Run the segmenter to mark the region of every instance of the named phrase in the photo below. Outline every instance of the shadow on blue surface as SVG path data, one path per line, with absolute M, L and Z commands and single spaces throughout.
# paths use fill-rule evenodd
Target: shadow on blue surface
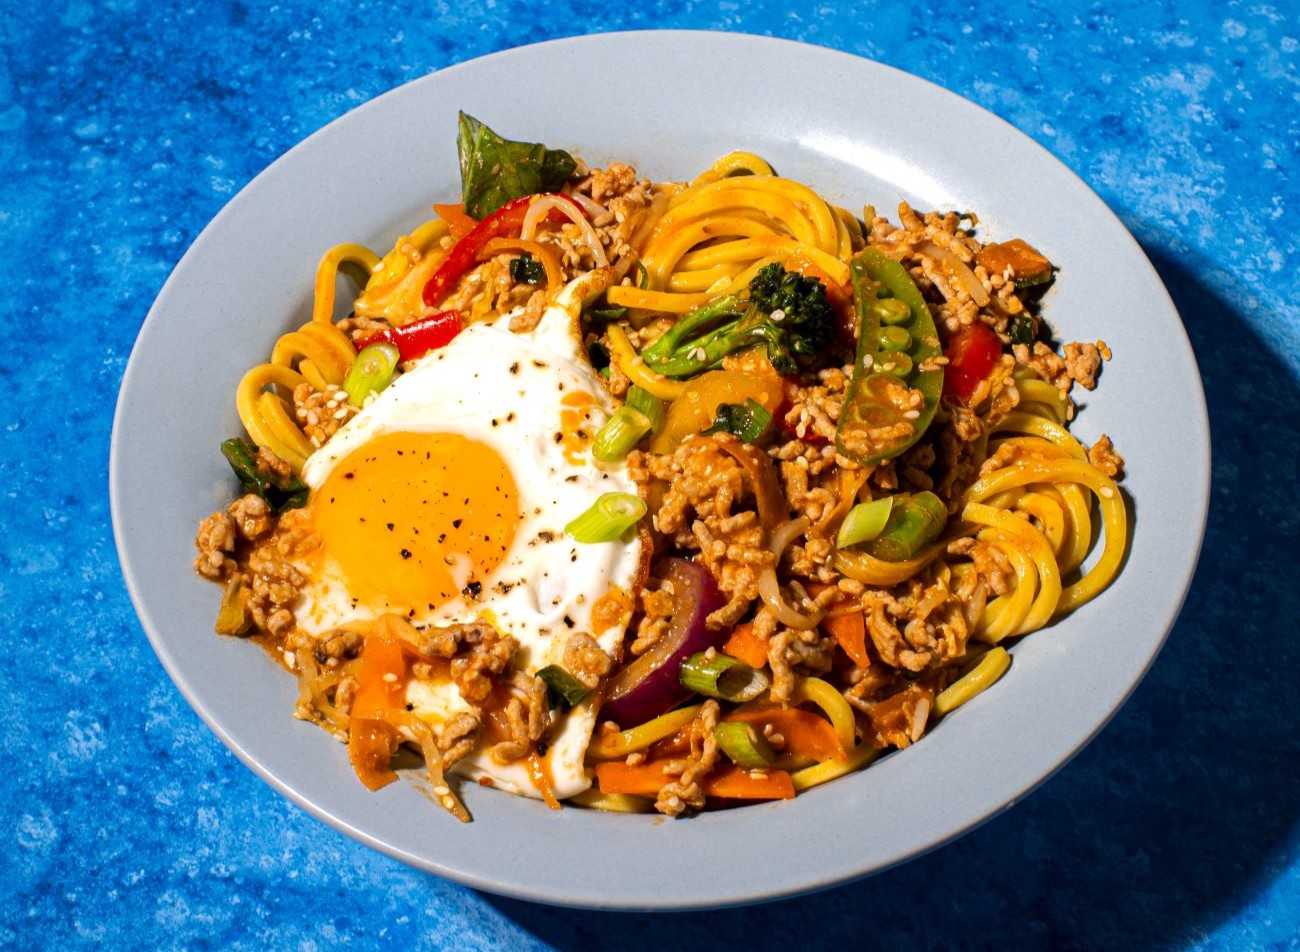
M 1300 745 L 1295 712 L 1300 709 L 1295 621 L 1300 614 L 1300 591 L 1288 579 L 1299 528 L 1294 496 L 1300 448 L 1300 384 L 1237 310 L 1249 299 L 1225 300 L 1197 277 L 1199 268 L 1154 249 L 1147 250 L 1182 315 L 1200 364 L 1209 406 L 1215 459 L 1211 509 L 1199 570 L 1178 624 L 1146 680 L 1110 726 L 1060 774 L 1024 802 L 956 843 L 879 876 L 763 909 L 665 915 L 576 912 L 487 896 L 501 913 L 556 949 L 750 949 L 754 948 L 1051 949 L 1183 947 L 1207 939 L 1221 921 L 1233 916 L 1267 945 L 1273 929 L 1294 920 L 1269 909 L 1271 879 L 1295 853 L 1300 805 Z M 774 855 L 798 844 L 773 844 Z

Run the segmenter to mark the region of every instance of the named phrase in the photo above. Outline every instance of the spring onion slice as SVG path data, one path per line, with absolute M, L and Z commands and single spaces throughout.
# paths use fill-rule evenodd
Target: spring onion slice
M 641 386 L 634 384 L 628 388 L 624 405 L 643 414 L 649 421 L 652 433 L 657 433 L 662 428 L 666 413 L 664 402 Z
M 552 664 L 539 669 L 535 676 L 541 679 L 547 686 L 550 703 L 554 707 L 571 707 L 579 703 L 589 692 L 588 687 L 578 680 L 562 667 Z
M 652 430 L 652 421 L 642 412 L 629 405 L 625 405 L 617 410 L 597 433 L 592 445 L 592 454 L 595 459 L 602 462 L 612 462 L 624 459 L 642 438 Z
M 399 350 L 393 343 L 379 342 L 365 347 L 358 355 L 344 377 L 343 386 L 348 396 L 349 402 L 358 407 L 363 406 L 366 399 L 371 393 L 378 393 L 387 387 L 392 380 L 399 358 Z
M 756 730 L 751 723 L 738 721 L 722 721 L 715 726 L 714 735 L 719 747 L 728 758 L 739 767 L 746 770 L 760 769 L 770 767 L 775 763 L 776 755 L 766 738 Z
M 591 507 L 568 523 L 565 527 L 565 532 L 576 541 L 582 543 L 601 543 L 617 540 L 635 525 L 648 511 L 644 501 L 637 496 L 627 493 L 610 492 L 601 495 Z
M 726 654 L 715 653 L 710 657 L 706 652 L 690 655 L 681 665 L 679 676 L 681 685 L 700 694 L 733 702 L 745 702 L 755 699 L 771 686 L 771 677 L 764 671 L 757 670 Z
M 945 527 L 947 519 L 947 508 L 933 492 L 923 491 L 912 496 L 900 498 L 891 511 L 886 525 L 879 535 L 866 546 L 866 551 L 876 558 L 890 562 L 901 562 L 911 558 L 924 546 L 938 537 Z
M 888 496 L 856 505 L 849 511 L 841 525 L 836 540 L 837 548 L 844 548 L 873 540 L 884 530 L 893 507 L 894 496 Z

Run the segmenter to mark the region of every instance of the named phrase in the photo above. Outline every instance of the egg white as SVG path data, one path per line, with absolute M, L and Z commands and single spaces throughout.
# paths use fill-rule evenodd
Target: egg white
M 561 292 L 531 333 L 509 331 L 509 317 L 469 326 L 444 347 L 420 359 L 307 460 L 301 476 L 315 492 L 339 463 L 371 440 L 385 433 L 430 431 L 459 434 L 489 445 L 505 460 L 515 479 L 520 514 L 512 544 L 497 569 L 484 580 L 478 600 L 455 599 L 411 619 L 417 625 L 446 625 L 486 619 L 520 643 L 513 665 L 529 673 L 561 660 L 565 642 L 574 631 L 590 632 L 605 651 L 615 656 L 627 621 L 599 630 L 592 613 L 598 601 L 615 586 L 630 592 L 638 575 L 642 554 L 639 539 L 581 545 L 563 533 L 565 525 L 607 492 L 638 493 L 623 463 L 598 464 L 587 449 L 576 466 L 559 440 L 564 396 L 580 392 L 591 397 L 585 429 L 594 435 L 615 407 L 584 353 L 576 324 L 584 288 L 580 279 Z M 295 610 L 299 626 L 313 635 L 380 615 L 387 607 L 354 602 L 337 567 L 326 561 L 316 564 Z M 546 757 L 557 797 L 572 796 L 591 785 L 582 763 L 595 719 L 590 705 L 578 705 L 553 729 Z M 457 771 L 515 793 L 538 796 L 522 764 L 495 764 L 482 747 L 457 765 Z M 437 725 L 469 707 L 453 685 L 410 682 L 406 698 L 420 716 Z

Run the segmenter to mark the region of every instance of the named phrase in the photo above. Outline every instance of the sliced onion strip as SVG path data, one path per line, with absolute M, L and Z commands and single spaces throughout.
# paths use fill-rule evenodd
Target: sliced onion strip
M 608 259 L 597 234 L 590 222 L 579 212 L 572 201 L 553 195 L 547 195 L 536 200 L 529 205 L 522 224 L 521 237 L 525 240 L 533 240 L 539 223 L 553 211 L 558 211 L 577 226 L 584 242 L 592 252 L 594 266 L 600 268 L 608 267 Z
M 968 293 L 973 301 L 980 307 L 987 305 L 990 299 L 988 293 L 972 271 L 957 255 L 933 242 L 926 242 L 916 248 L 920 253 L 930 257 L 941 263 L 953 279 L 957 281 Z
M 825 614 L 821 610 L 808 614 L 801 613 L 786 601 L 778 583 L 774 567 L 768 567 L 761 572 L 758 579 L 759 594 L 777 621 L 791 628 L 804 630 L 814 628 Z M 809 521 L 805 516 L 785 522 L 773 532 L 769 546 L 775 557 L 774 565 L 778 564 L 786 547 L 808 529 Z

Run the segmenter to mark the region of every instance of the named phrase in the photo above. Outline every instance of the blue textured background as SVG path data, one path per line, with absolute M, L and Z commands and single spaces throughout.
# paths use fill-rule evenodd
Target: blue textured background
M 1296 4 L 1110 1 L 1084 4 L 855 3 L 847 13 L 823 2 L 649 2 L 624 8 L 582 0 L 325 4 L 0 2 L 0 270 L 13 337 L 0 371 L 11 409 L 0 431 L 0 694 L 5 700 L 0 828 L 0 947 L 558 949 L 597 948 L 1300 949 L 1300 763 L 1297 619 L 1300 310 L 1296 309 L 1300 19 Z M 408 869 L 332 832 L 265 787 L 199 723 L 156 662 L 123 589 L 108 519 L 107 460 L 114 397 L 137 329 L 168 273 L 200 229 L 240 187 L 292 144 L 354 106 L 408 79 L 510 45 L 591 31 L 661 27 L 769 33 L 855 52 L 919 74 L 997 112 L 1066 161 L 1112 206 L 1145 247 L 1180 308 L 1203 370 L 1214 438 L 1214 491 L 1205 550 L 1186 609 L 1147 680 L 1096 742 L 1025 802 L 954 844 L 901 868 L 830 892 L 743 911 L 657 916 L 578 913 L 485 896 Z

